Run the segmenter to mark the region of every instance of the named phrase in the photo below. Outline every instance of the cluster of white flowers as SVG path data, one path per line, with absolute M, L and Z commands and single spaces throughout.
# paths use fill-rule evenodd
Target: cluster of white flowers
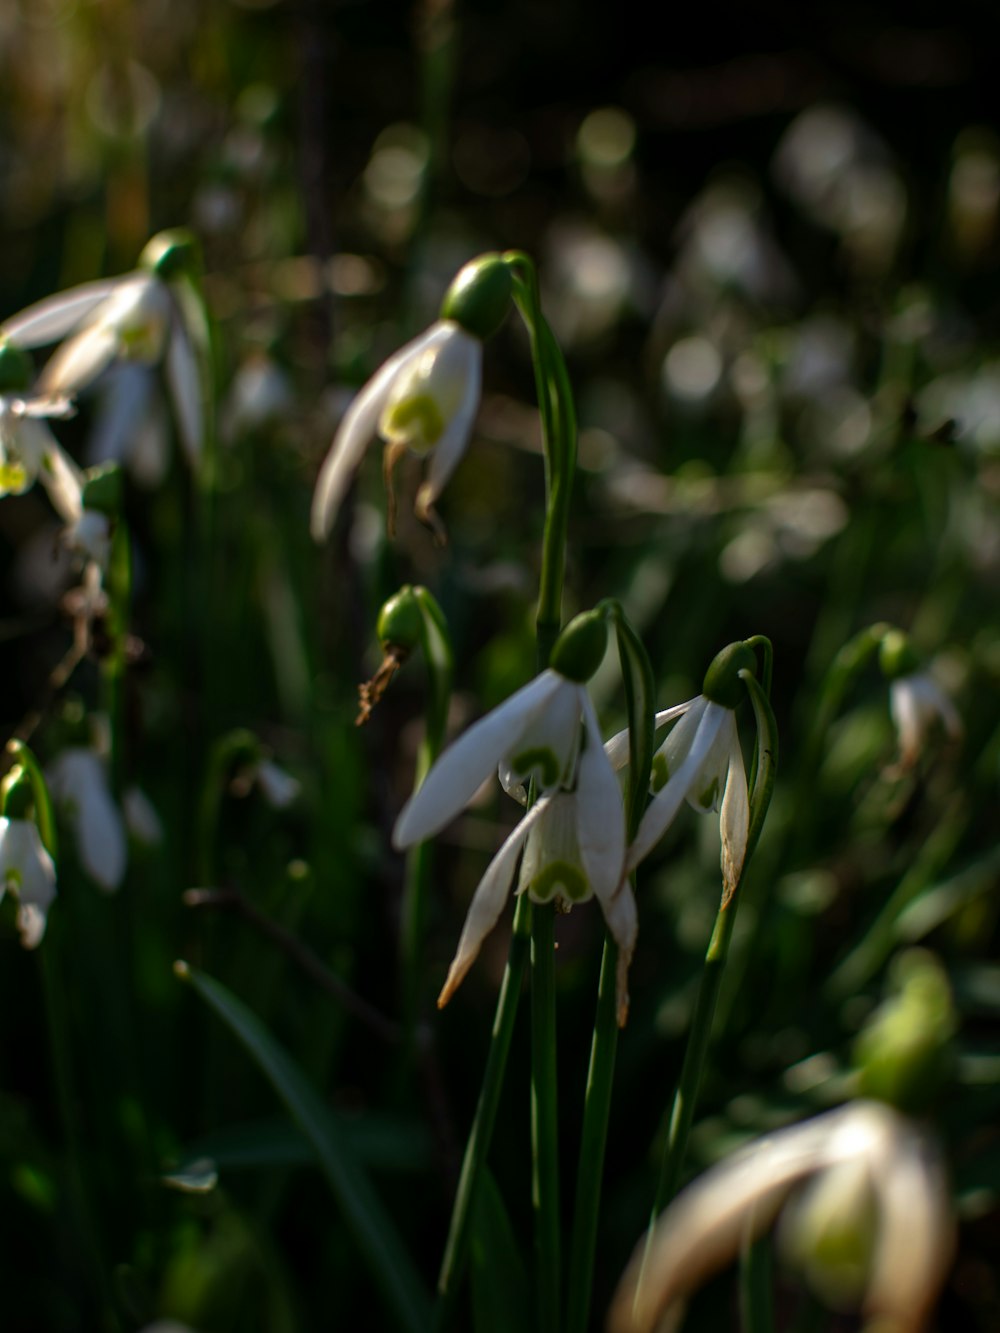
M 516 890 L 539 902 L 555 901 L 565 910 L 596 896 L 618 949 L 618 1021 L 627 1016 L 627 973 L 637 938 L 637 910 L 629 874 L 665 834 L 686 798 L 699 811 L 720 810 L 725 904 L 736 889 L 745 858 L 749 828 L 747 779 L 735 721 L 736 698 L 726 691 L 723 703 L 703 695 L 656 715 L 657 728 L 682 717 L 653 758 L 653 797 L 631 846 L 627 848 L 624 803 L 615 771 L 628 761 L 628 731 L 620 733 L 605 745 L 585 683 L 601 660 L 606 634 L 599 613 L 587 613 L 569 626 L 561 643 L 574 644 L 570 650 L 556 649 L 552 666 L 468 730 L 441 757 L 400 814 L 392 839 L 400 850 L 433 836 L 453 819 L 495 770 L 506 792 L 525 803 L 530 783 L 538 797 L 495 855 L 473 896 L 454 960 L 438 1002 L 443 1007 L 463 979 L 502 912 L 521 857 Z M 723 654 L 729 666 L 744 669 L 753 655 L 741 644 Z M 594 634 L 581 655 L 572 639 L 582 633 Z M 717 674 L 710 670 L 705 687 L 710 690 Z

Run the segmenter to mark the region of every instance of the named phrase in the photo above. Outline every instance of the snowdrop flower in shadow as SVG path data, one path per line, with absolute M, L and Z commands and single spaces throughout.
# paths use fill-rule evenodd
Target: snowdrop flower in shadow
M 200 361 L 204 358 L 207 335 L 205 317 L 191 280 L 196 264 L 194 239 L 183 231 L 158 233 L 144 248 L 136 271 L 119 277 L 87 283 L 36 303 L 4 323 L 2 333 L 19 348 L 32 348 L 63 340 L 44 367 L 36 389 L 55 400 L 73 397 L 91 386 L 113 363 L 121 361 L 149 368 L 163 365 L 181 443 L 193 464 L 199 461 L 204 446 L 206 397 Z
M 18 900 L 17 924 L 23 947 L 30 949 L 37 947 L 45 932 L 48 910 L 56 895 L 56 873 L 52 859 L 42 844 L 38 829 L 32 819 L 0 816 L 0 899 L 6 891 L 12 891 Z
M 499 765 L 504 788 L 522 796 L 532 779 L 541 794 L 495 855 L 474 894 L 456 953 L 437 1004 L 446 1004 L 473 963 L 487 934 L 493 929 L 509 897 L 519 857 L 523 857 L 517 888 L 539 902 L 557 901 L 566 908 L 596 896 L 619 948 L 619 1013 L 624 1017 L 624 980 L 635 943 L 637 921 L 632 889 L 624 875 L 625 833 L 624 809 L 618 780 L 604 750 L 599 725 L 585 685 L 600 664 L 606 643 L 606 626 L 600 613 L 590 612 L 576 618 L 564 632 L 552 654 L 552 666 L 477 723 L 443 753 L 401 813 L 393 834 L 393 845 L 401 850 L 436 834 L 456 816 Z
M 26 354 L 5 339 L 0 337 L 0 496 L 24 494 L 38 480 L 44 485 L 55 508 L 64 520 L 71 522 L 78 518 L 83 480 L 81 471 L 62 449 L 46 423 L 46 418 L 61 418 L 72 415 L 74 409 L 67 399 L 28 393 L 32 367 Z
M 744 1242 L 763 1233 L 781 1212 L 777 1239 L 788 1261 L 800 1268 L 821 1296 L 838 1307 L 862 1307 L 872 1333 L 919 1333 L 924 1327 L 949 1266 L 953 1247 L 953 1223 L 945 1175 L 936 1150 L 916 1124 L 881 1102 L 858 1101 L 761 1139 L 718 1164 L 682 1192 L 655 1223 L 649 1240 L 639 1244 L 616 1292 L 608 1318 L 609 1333 L 648 1333 L 677 1324 L 686 1297 L 714 1272 L 733 1260 Z
M 427 476 L 415 499 L 417 517 L 441 532 L 433 507 L 466 449 L 480 401 L 482 342 L 497 331 L 510 305 L 511 280 L 509 271 L 499 256 L 486 255 L 463 267 L 446 294 L 438 321 L 389 359 L 357 395 L 346 412 L 319 474 L 312 504 L 311 531 L 317 542 L 328 538 L 345 494 L 371 440 L 377 434 L 386 440 L 383 471 L 388 497 L 388 525 L 391 534 L 394 528 L 393 469 L 406 450 L 431 457 Z
M 900 746 L 899 767 L 904 770 L 914 767 L 924 750 L 935 724 L 940 724 L 953 742 L 959 740 L 963 733 L 962 722 L 952 701 L 922 666 L 905 633 L 891 628 L 885 634 L 879 647 L 879 661 L 884 675 L 889 681 L 889 705 Z
M 745 860 L 749 831 L 749 801 L 747 780 L 734 711 L 745 694 L 739 671 L 755 672 L 754 653 L 745 643 L 735 643 L 720 652 L 709 667 L 700 696 L 655 715 L 655 727 L 680 719 L 654 756 L 652 771 L 653 799 L 643 816 L 627 857 L 626 870 L 633 870 L 663 836 L 685 800 L 700 812 L 719 810 L 722 842 L 723 906 L 728 903 L 736 889 Z M 628 737 L 625 731 L 608 742 L 609 757 L 616 768 L 628 761 Z
M 110 791 L 103 762 L 94 750 L 83 747 L 73 747 L 63 751 L 47 769 L 46 778 L 53 799 L 67 814 L 72 824 L 80 863 L 88 875 L 106 892 L 113 892 L 120 887 L 126 868 L 127 845 L 123 819 Z

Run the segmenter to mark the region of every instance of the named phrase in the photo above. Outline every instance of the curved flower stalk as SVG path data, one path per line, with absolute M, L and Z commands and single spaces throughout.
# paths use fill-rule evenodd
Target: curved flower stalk
M 181 443 L 193 467 L 199 463 L 205 446 L 206 392 L 202 366 L 207 340 L 204 312 L 192 289 L 191 277 L 195 263 L 194 239 L 183 232 L 163 232 L 152 239 L 141 253 L 138 270 L 118 277 L 84 284 L 36 303 L 4 323 L 2 333 L 18 348 L 33 348 L 61 342 L 38 377 L 37 392 L 54 400 L 72 398 L 87 389 L 115 362 L 124 362 L 150 369 L 162 365 Z
M 913 1122 L 882 1102 L 858 1101 L 758 1140 L 708 1171 L 680 1194 L 656 1222 L 648 1242 L 639 1244 L 615 1294 L 608 1320 L 609 1333 L 650 1333 L 679 1312 L 686 1297 L 709 1276 L 735 1258 L 741 1244 L 762 1234 L 781 1212 L 778 1239 L 787 1257 L 826 1301 L 841 1308 L 859 1306 L 879 1333 L 921 1333 L 952 1259 L 954 1225 L 944 1171 L 935 1146 Z
M 519 858 L 524 853 L 516 890 L 539 902 L 556 901 L 567 908 L 596 896 L 624 961 L 623 976 L 635 945 L 637 918 L 631 886 L 624 874 L 625 838 L 624 808 L 617 778 L 604 750 L 598 720 L 584 684 L 602 657 L 607 632 L 599 615 L 590 612 L 568 626 L 553 656 L 553 665 L 475 725 L 445 751 L 401 812 L 393 833 L 393 844 L 401 850 L 436 834 L 460 812 L 491 773 L 499 769 L 505 789 L 522 797 L 532 782 L 540 794 L 493 859 L 474 894 L 446 983 L 438 999 L 439 1007 L 447 1003 L 476 958 L 486 936 L 494 927 L 509 896 Z M 593 641 L 578 655 L 558 648 L 571 642 L 575 650 L 594 629 Z
M 127 847 L 123 818 L 110 792 L 104 762 L 94 750 L 84 747 L 71 747 L 61 752 L 47 770 L 46 776 L 53 801 L 66 812 L 71 822 L 81 866 L 104 892 L 114 892 L 120 887 L 126 871 Z
M 509 307 L 512 280 L 500 256 L 482 256 L 463 268 L 447 292 L 438 321 L 390 358 L 359 392 L 345 415 L 319 473 L 312 506 L 311 533 L 318 542 L 329 537 L 346 492 L 371 440 L 377 435 L 386 441 L 383 470 L 388 498 L 388 523 L 390 534 L 394 531 L 395 507 L 392 488 L 392 471 L 407 450 L 430 458 L 426 479 L 416 495 L 415 511 L 419 519 L 442 532 L 433 507 L 467 447 L 480 400 L 483 341 L 497 331 Z

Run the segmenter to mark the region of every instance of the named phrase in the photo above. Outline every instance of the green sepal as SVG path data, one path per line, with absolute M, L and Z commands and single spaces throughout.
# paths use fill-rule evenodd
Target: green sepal
M 708 700 L 721 706 L 734 710 L 743 699 L 745 690 L 740 678 L 741 671 L 747 671 L 752 675 L 756 675 L 756 659 L 752 648 L 744 641 L 729 644 L 715 656 L 704 677 L 702 693 Z
M 33 374 L 33 363 L 28 353 L 5 338 L 0 338 L 0 393 L 19 392 L 27 390 Z
M 391 645 L 411 653 L 420 645 L 423 633 L 423 612 L 412 585 L 404 585 L 383 604 L 377 619 L 376 631 L 380 645 L 384 650 Z
M 139 267 L 155 274 L 166 281 L 185 274 L 190 275 L 198 273 L 201 266 L 200 246 L 194 234 L 185 228 L 177 228 L 158 233 L 147 244 L 139 256 Z
M 896 628 L 888 628 L 884 634 L 879 645 L 879 666 L 885 678 L 890 682 L 902 677 L 911 675 L 920 670 L 922 664 L 919 656 L 913 648 L 908 636 L 902 631 Z
M 911 1113 L 924 1112 L 940 1093 L 952 1069 L 954 1057 L 955 1012 L 948 980 L 938 960 L 926 950 L 912 949 L 897 957 L 889 975 L 893 994 L 876 1010 L 854 1044 L 853 1058 L 858 1071 L 859 1095 L 874 1098 Z
M 513 280 L 509 269 L 499 254 L 489 253 L 480 256 L 466 264 L 457 275 L 447 290 L 440 309 L 441 318 L 455 322 L 466 331 L 482 341 L 492 337 L 499 329 L 510 308 L 513 291 Z
M 604 613 L 600 610 L 591 610 L 574 617 L 562 632 L 553 647 L 549 663 L 552 668 L 571 681 L 583 683 L 591 679 L 601 664 L 607 648 L 607 626 Z
M 5 776 L 0 784 L 0 814 L 7 819 L 26 820 L 31 818 L 34 807 L 34 791 L 30 776 L 20 765 L 15 765 Z

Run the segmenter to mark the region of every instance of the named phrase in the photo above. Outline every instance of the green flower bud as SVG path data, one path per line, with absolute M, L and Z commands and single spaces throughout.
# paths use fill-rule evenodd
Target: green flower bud
M 30 819 L 34 806 L 34 791 L 30 777 L 25 769 L 18 764 L 7 773 L 0 784 L 0 812 L 5 817 L 11 819 Z
M 921 660 L 911 645 L 908 636 L 899 629 L 891 628 L 884 633 L 879 646 L 879 664 L 883 674 L 887 680 L 892 681 L 901 677 L 913 674 L 921 668 Z
M 108 463 L 88 470 L 82 492 L 82 508 L 113 517 L 120 512 L 122 497 L 122 473 L 120 465 L 116 463 Z
M 561 633 L 554 646 L 550 660 L 550 666 L 566 678 L 577 683 L 584 683 L 594 675 L 603 660 L 607 645 L 607 624 L 603 611 L 591 610 L 575 617 Z
M 411 653 L 420 645 L 423 628 L 423 613 L 412 586 L 405 585 L 384 603 L 379 613 L 376 630 L 380 644 L 385 651 L 391 645 Z
M 455 322 L 466 331 L 482 341 L 492 337 L 499 329 L 509 309 L 512 290 L 512 281 L 509 269 L 498 254 L 484 254 L 469 262 L 462 268 L 448 288 L 440 309 L 441 318 Z
M 877 1009 L 855 1042 L 854 1061 L 859 1071 L 859 1093 L 911 1112 L 922 1111 L 938 1095 L 950 1071 L 954 1053 L 952 1043 L 956 1025 L 953 1005 L 947 978 L 938 961 L 929 952 L 913 949 L 900 956 L 892 970 L 891 980 L 895 993 Z
M 3 337 L 0 341 L 0 393 L 24 391 L 28 388 L 33 374 L 33 364 L 29 355 L 22 349 Z
M 734 711 L 745 696 L 746 689 L 739 676 L 740 670 L 747 670 L 756 676 L 756 660 L 752 649 L 743 641 L 732 643 L 718 653 L 708 668 L 703 681 L 702 693 L 709 701 Z
M 194 234 L 183 227 L 158 233 L 144 247 L 139 259 L 139 267 L 147 270 L 168 281 L 181 274 L 196 272 L 200 266 L 200 247 Z

